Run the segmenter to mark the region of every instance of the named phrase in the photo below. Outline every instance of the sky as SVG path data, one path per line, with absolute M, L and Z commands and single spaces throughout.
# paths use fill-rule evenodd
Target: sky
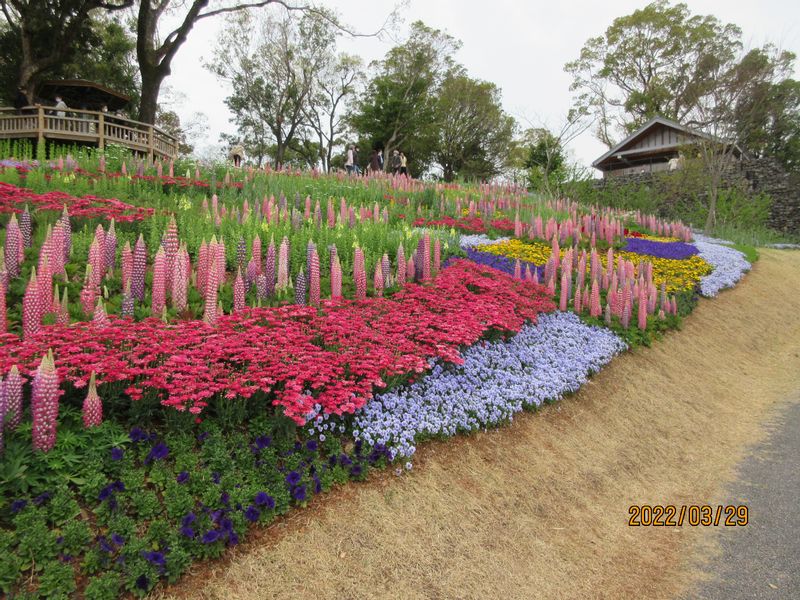
M 646 1 L 617 0 L 613 2 L 579 1 L 548 2 L 517 0 L 409 0 L 401 11 L 403 20 L 394 39 L 340 37 L 337 50 L 360 55 L 366 63 L 382 58 L 386 52 L 406 35 L 411 22 L 421 20 L 428 26 L 444 30 L 464 44 L 454 58 L 465 66 L 470 76 L 493 82 L 502 89 L 504 109 L 516 118 L 523 127 L 544 125 L 557 126 L 571 105 L 570 76 L 563 71 L 564 63 L 576 59 L 586 39 L 602 34 L 614 19 L 648 5 Z M 210 60 L 222 18 L 210 18 L 197 24 L 173 61 L 172 75 L 165 81 L 175 99 L 173 107 L 184 122 L 199 111 L 208 117 L 197 145 L 200 154 L 209 153 L 218 145 L 220 132 L 234 132 L 224 100 L 230 90 L 202 66 Z M 742 29 L 745 47 L 757 47 L 769 42 L 800 56 L 800 1 L 768 0 L 738 2 L 705 0 L 688 2 L 692 14 L 713 14 L 724 23 L 734 23 Z M 399 2 L 391 0 L 348 1 L 344 0 L 317 0 L 318 4 L 334 9 L 345 23 L 358 32 L 375 32 Z M 588 130 L 573 141 L 568 149 L 575 160 L 587 167 L 607 149 Z M 795 65 L 795 78 L 800 78 L 800 62 Z M 262 10 L 281 11 L 282 7 L 274 6 Z

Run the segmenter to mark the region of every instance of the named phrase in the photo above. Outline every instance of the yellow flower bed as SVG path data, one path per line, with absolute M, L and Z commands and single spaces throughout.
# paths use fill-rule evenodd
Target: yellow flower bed
M 684 241 L 680 239 L 675 237 L 663 237 L 645 234 L 639 236 L 640 239 L 644 239 L 656 242 L 673 242 Z
M 697 255 L 683 260 L 660 258 L 622 251 L 615 251 L 615 257 L 620 256 L 636 265 L 638 274 L 638 264 L 645 260 L 653 263 L 653 280 L 656 286 L 660 287 L 661 283 L 665 281 L 667 292 L 674 292 L 693 289 L 700 279 L 713 271 L 712 266 Z M 543 266 L 551 256 L 551 246 L 541 243 L 525 243 L 517 239 L 512 239 L 507 241 L 478 246 L 475 250 L 522 260 Z M 607 256 L 604 252 L 599 254 L 603 267 L 607 267 Z M 587 263 L 587 272 L 590 267 Z M 565 253 L 562 249 L 561 256 Z

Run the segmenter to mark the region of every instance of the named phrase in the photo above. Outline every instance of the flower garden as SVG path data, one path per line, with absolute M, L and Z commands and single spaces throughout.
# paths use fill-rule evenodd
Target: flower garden
M 194 561 L 214 558 L 241 541 L 251 526 L 266 524 L 336 485 L 364 480 L 372 469 L 390 469 L 399 476 L 411 468 L 418 443 L 508 423 L 515 415 L 572 393 L 618 354 L 632 347 L 651 344 L 682 322 L 700 300 L 735 284 L 751 266 L 740 251 L 697 235 L 681 223 L 560 200 L 540 201 L 511 186 L 436 184 L 386 176 L 358 177 L 289 171 L 222 170 L 87 157 L 39 163 L 5 160 L 0 163 L 0 550 L 0 590 L 14 598 L 115 598 L 127 593 L 142 597 L 160 583 L 176 581 Z

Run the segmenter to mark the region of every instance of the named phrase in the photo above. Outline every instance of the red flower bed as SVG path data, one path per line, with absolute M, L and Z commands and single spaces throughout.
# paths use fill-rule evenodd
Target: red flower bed
M 78 198 L 61 191 L 53 191 L 42 194 L 38 194 L 26 188 L 22 188 L 6 183 L 0 182 L 0 212 L 21 212 L 26 203 L 37 209 L 44 210 L 61 211 L 65 204 L 71 216 L 89 218 L 102 217 L 113 218 L 120 222 L 126 222 L 143 220 L 154 213 L 154 209 L 134 206 L 116 199 L 107 199 L 89 195 Z
M 485 233 L 486 229 L 481 218 L 477 217 L 456 219 L 452 217 L 446 216 L 440 219 L 434 220 L 427 220 L 423 218 L 416 219 L 413 223 L 413 227 L 435 227 L 439 226 L 451 228 L 472 233 Z
M 249 398 L 258 391 L 273 394 L 273 403 L 284 407 L 286 415 L 302 424 L 316 402 L 331 414 L 353 413 L 371 398 L 373 387 L 384 387 L 386 377 L 424 371 L 435 358 L 460 363 L 459 347 L 475 343 L 490 329 L 515 332 L 540 313 L 556 309 L 542 286 L 515 280 L 502 272 L 464 260 L 456 260 L 429 285 L 410 284 L 391 298 L 372 298 L 362 301 L 325 302 L 321 311 L 303 306 L 252 309 L 221 317 L 213 328 L 197 320 L 168 325 L 155 318 L 139 322 L 113 318 L 109 327 L 99 327 L 91 323 L 47 327 L 25 342 L 11 335 L 0 336 L 0 373 L 5 373 L 16 363 L 29 376 L 49 347 L 53 349 L 60 378 L 71 381 L 77 388 L 85 386 L 92 371 L 97 373 L 99 383 L 124 382 L 131 400 L 141 398 L 147 389 L 156 392 L 163 405 L 199 414 L 214 396 Z

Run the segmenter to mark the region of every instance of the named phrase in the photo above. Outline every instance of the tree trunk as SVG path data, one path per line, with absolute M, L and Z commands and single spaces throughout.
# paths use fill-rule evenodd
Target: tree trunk
M 715 180 L 714 182 L 712 175 L 712 182 L 709 191 L 709 209 L 707 218 L 704 229 L 704 233 L 707 235 L 711 235 L 716 225 L 716 207 L 718 192 L 718 186 Z
M 167 74 L 158 69 L 150 70 L 142 68 L 141 75 L 142 80 L 141 97 L 138 118 L 139 121 L 149 124 L 155 124 L 160 87 Z

